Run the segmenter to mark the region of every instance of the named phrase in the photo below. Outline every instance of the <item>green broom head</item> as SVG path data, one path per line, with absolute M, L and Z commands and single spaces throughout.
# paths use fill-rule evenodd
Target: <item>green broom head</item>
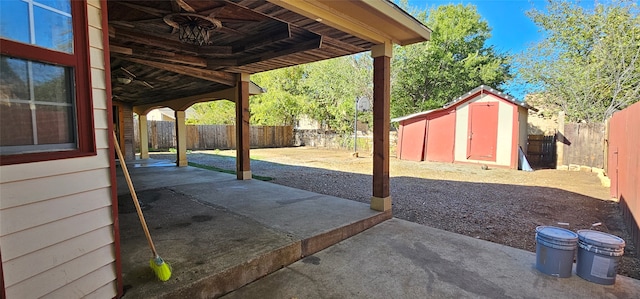
M 156 256 L 155 258 L 151 258 L 150 262 L 150 266 L 159 280 L 164 281 L 162 282 L 169 280 L 171 276 L 171 269 L 170 265 L 163 260 L 160 256 Z

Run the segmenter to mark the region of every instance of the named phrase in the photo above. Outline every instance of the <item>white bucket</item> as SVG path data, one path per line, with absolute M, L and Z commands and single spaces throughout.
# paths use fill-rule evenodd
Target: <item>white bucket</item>
M 575 250 L 577 246 L 578 238 L 577 234 L 567 229 L 550 226 L 540 226 L 536 228 L 536 269 L 545 274 L 561 278 L 570 277 L 574 260 Z
M 576 274 L 585 280 L 605 285 L 613 285 L 615 281 L 618 265 L 622 255 L 624 254 L 624 248 L 626 244 L 624 240 L 616 236 L 602 232 L 591 230 L 578 230 L 578 237 L 579 235 L 576 269 Z

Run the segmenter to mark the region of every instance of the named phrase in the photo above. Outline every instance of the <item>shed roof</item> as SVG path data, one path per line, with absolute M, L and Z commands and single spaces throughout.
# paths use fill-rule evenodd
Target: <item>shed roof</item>
M 454 105 L 465 101 L 471 98 L 478 93 L 489 93 L 493 94 L 514 104 L 531 110 L 538 111 L 537 109 L 527 104 L 526 102 L 519 100 L 512 96 L 499 91 L 485 85 L 480 85 L 463 95 L 445 104 L 442 108 L 447 108 Z
M 422 116 L 430 114 L 439 111 L 445 110 L 453 106 L 464 102 L 473 98 L 477 94 L 483 94 L 485 93 L 492 94 L 505 100 L 515 105 L 522 107 L 526 109 L 532 110 L 537 112 L 537 109 L 529 105 L 525 102 L 519 100 L 514 97 L 507 94 L 501 92 L 490 87 L 485 85 L 480 85 L 461 96 L 454 99 L 444 104 L 442 108 L 434 109 L 416 113 L 404 116 L 391 119 L 391 122 L 398 122 Z

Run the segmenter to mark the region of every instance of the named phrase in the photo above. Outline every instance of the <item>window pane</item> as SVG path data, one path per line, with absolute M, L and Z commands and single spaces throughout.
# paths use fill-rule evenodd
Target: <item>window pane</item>
M 46 102 L 63 103 L 71 104 L 71 96 L 68 83 L 71 82 L 70 73 L 70 68 L 56 66 L 35 62 L 31 64 L 33 68 L 34 100 L 38 102 L 42 101 Z
M 26 2 L 15 0 L 0 0 L 0 36 L 7 39 L 25 43 L 30 43 L 29 30 L 29 23 L 28 6 Z
M 4 56 L 0 56 L 0 154 L 15 154 L 31 152 L 77 149 L 77 128 L 73 87 L 73 68 L 59 66 Z
M 73 42 L 72 19 L 70 16 L 66 16 L 53 11 L 34 6 L 35 39 L 35 44 L 44 47 L 57 50 L 68 53 L 73 53 Z
M 0 56 L 0 146 L 33 144 L 32 126 L 30 105 L 26 103 L 29 99 L 29 94 L 27 73 L 27 62 L 23 60 L 10 58 L 5 56 Z M 22 103 L 17 103 L 17 101 L 22 101 Z
M 32 145 L 34 143 L 33 138 L 33 133 L 31 117 L 31 110 L 29 104 L 15 103 L 6 102 L 4 100 L 0 102 L 0 146 Z
M 66 106 L 36 105 L 36 116 L 38 144 L 50 144 L 73 143 L 75 138 L 74 137 L 73 112 L 72 106 Z
M 5 56 L 0 56 L 0 101 L 17 100 L 22 100 L 29 101 L 29 96 L 28 79 L 27 62 L 24 60 L 12 58 Z
M 71 12 L 70 1 L 68 0 L 34 0 L 34 2 L 42 4 L 47 6 L 70 14 Z

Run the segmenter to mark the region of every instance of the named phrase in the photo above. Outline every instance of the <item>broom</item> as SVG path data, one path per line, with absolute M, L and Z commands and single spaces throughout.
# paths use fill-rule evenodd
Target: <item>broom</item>
M 167 281 L 171 276 L 171 266 L 161 258 L 157 252 L 151 237 L 145 220 L 135 191 L 122 153 L 119 146 L 117 138 L 114 131 L 113 135 L 115 147 L 122 169 L 136 208 L 137 213 L 151 250 L 153 254 L 153 256 L 150 261 L 150 266 L 160 281 Z

